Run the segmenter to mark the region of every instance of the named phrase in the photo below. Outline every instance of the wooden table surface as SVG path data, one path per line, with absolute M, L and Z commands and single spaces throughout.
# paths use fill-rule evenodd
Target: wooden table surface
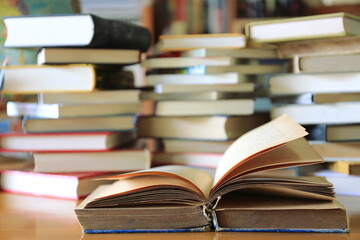
M 56 239 L 119 239 L 142 240 L 149 240 L 153 239 L 162 240 L 180 240 L 184 239 L 188 240 L 192 239 L 199 240 L 260 240 L 283 240 L 287 239 L 300 240 L 343 240 L 347 239 L 352 240 L 360 240 L 360 197 L 337 196 L 338 200 L 346 206 L 350 221 L 351 232 L 348 234 L 329 234 L 325 233 L 321 234 L 299 233 L 216 233 L 212 232 L 202 233 L 177 233 L 139 234 L 82 234 L 81 228 L 77 221 L 76 217 L 73 210 L 78 203 L 77 201 L 54 199 L 36 197 L 4 193 L 0 193 L 0 239 L 28 239 L 47 239 L 51 240 Z

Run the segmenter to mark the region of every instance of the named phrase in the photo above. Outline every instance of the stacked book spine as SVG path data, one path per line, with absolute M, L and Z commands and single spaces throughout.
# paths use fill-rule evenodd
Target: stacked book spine
M 58 42 L 55 49 L 50 43 L 31 43 L 42 49 L 38 56 L 38 65 L 8 66 L 1 68 L 5 75 L 3 93 L 25 95 L 34 94 L 33 101 L 8 101 L 7 106 L 7 113 L 9 117 L 23 117 L 23 133 L 11 133 L 1 135 L 1 152 L 30 152 L 33 159 L 33 165 L 24 169 L 1 172 L 2 186 L 5 191 L 52 197 L 77 199 L 87 195 L 104 182 L 91 180 L 110 174 L 150 168 L 150 154 L 144 145 L 138 144 L 135 126 L 136 116 L 141 112 L 140 91 L 135 89 L 133 72 L 124 70 L 124 66 L 139 64 L 142 48 L 135 45 L 125 45 L 121 47 L 108 45 L 83 47 L 69 46 L 64 39 L 64 44 Z M 26 17 L 17 18 L 27 23 L 37 17 L 40 23 L 34 27 L 40 30 L 44 21 L 52 21 L 60 16 L 50 16 Z M 122 31 L 139 29 L 141 27 L 118 23 Z M 75 18 L 84 18 L 88 15 L 65 15 L 61 18 L 72 18 L 73 24 L 79 24 Z M 97 24 L 98 18 L 92 15 L 87 16 Z M 104 21 L 102 27 L 109 27 L 114 25 L 106 25 Z M 44 40 L 52 37 L 43 36 Z
M 360 51 L 360 39 L 357 33 L 352 32 L 357 27 L 347 27 L 345 19 L 354 19 L 354 24 L 360 25 L 359 18 L 342 13 L 297 18 L 293 20 L 285 20 L 279 21 L 290 25 L 294 23 L 304 25 L 316 20 L 330 21 L 336 17 L 338 21 L 344 21 L 344 29 L 336 30 L 340 32 L 336 34 L 326 33 L 325 27 L 321 29 L 321 33 L 314 34 L 310 31 L 306 31 L 309 35 L 289 38 L 272 33 L 271 40 L 261 40 L 278 46 L 278 50 L 280 58 L 292 58 L 292 73 L 272 75 L 269 79 L 269 88 L 273 105 L 270 116 L 274 119 L 285 113 L 305 127 L 310 134 L 307 137 L 313 146 L 321 155 L 326 160 L 327 164 L 323 165 L 324 170 L 318 168 L 304 169 L 302 174 L 314 174 L 327 177 L 329 181 L 333 183 L 337 194 L 360 195 L 358 189 L 349 187 L 359 180 L 360 158 Z M 268 27 L 275 26 L 276 22 L 269 21 L 248 26 L 250 41 L 261 41 L 258 39 L 265 39 L 265 34 L 254 35 L 255 27 Z
M 141 99 L 154 102 L 154 111 L 152 115 L 140 117 L 138 123 L 139 134 L 143 137 L 160 139 L 160 143 L 154 154 L 153 165 L 178 164 L 201 168 L 213 173 L 224 152 L 237 137 L 269 120 L 268 109 L 258 110 L 256 107 L 260 80 L 267 74 L 280 72 L 284 70 L 283 62 L 277 61 L 277 51 L 272 48 L 247 48 L 240 46 L 229 49 L 219 41 L 217 46 L 207 47 L 206 42 L 213 38 L 220 38 L 234 37 L 227 34 L 207 35 L 199 36 L 195 35 L 173 36 L 162 36 L 159 45 L 167 46 L 164 40 L 173 38 L 185 42 L 197 37 L 204 43 L 193 46 L 187 46 L 183 48 L 179 44 L 176 49 L 162 48 L 162 52 L 142 61 L 142 65 L 147 71 L 146 81 L 147 87 L 153 87 L 153 91 L 142 92 Z

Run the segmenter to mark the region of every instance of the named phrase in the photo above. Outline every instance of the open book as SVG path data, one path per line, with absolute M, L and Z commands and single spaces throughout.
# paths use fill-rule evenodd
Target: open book
M 96 191 L 81 203 L 75 210 L 80 223 L 86 233 L 100 232 L 163 231 L 204 231 L 212 227 L 217 231 L 295 231 L 318 232 L 347 232 L 348 228 L 345 210 L 340 204 L 335 201 L 332 185 L 322 178 L 308 177 L 275 177 L 270 175 L 266 176 L 266 170 L 320 163 L 322 159 L 303 138 L 307 133 L 302 127 L 286 115 L 284 115 L 241 136 L 228 148 L 218 166 L 214 178 L 199 170 L 182 166 L 163 166 L 146 170 L 108 177 L 109 180 L 117 180 L 112 185 L 104 186 Z

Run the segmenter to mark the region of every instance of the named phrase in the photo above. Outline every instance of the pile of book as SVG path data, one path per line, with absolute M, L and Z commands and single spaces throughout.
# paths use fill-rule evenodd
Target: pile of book
M 31 152 L 35 165 L 19 170 L 3 171 L 1 175 L 2 188 L 6 191 L 36 195 L 77 199 L 86 196 L 102 182 L 91 180 L 112 173 L 145 169 L 150 167 L 150 155 L 145 146 L 136 146 L 135 118 L 141 112 L 140 91 L 135 89 L 133 73 L 124 69 L 124 65 L 139 64 L 141 52 L 147 50 L 150 44 L 150 33 L 144 28 L 117 21 L 106 20 L 92 15 L 81 14 L 73 15 L 26 16 L 5 18 L 8 33 L 5 44 L 6 47 L 39 47 L 38 65 L 6 66 L 2 68 L 3 78 L 2 93 L 22 95 L 35 94 L 34 101 L 19 102 L 11 101 L 7 102 L 7 114 L 11 117 L 23 117 L 23 133 L 10 133 L 0 135 L 2 152 Z
M 153 87 L 154 91 L 142 92 L 142 99 L 154 101 L 154 115 L 140 117 L 138 123 L 139 135 L 143 137 L 162 139 L 160 146 L 154 156 L 153 165 L 177 164 L 203 168 L 210 171 L 214 171 L 225 150 L 231 143 L 237 137 L 269 120 L 268 112 L 258 111 L 256 102 L 258 86 L 265 74 L 282 72 L 284 68 L 283 64 L 263 64 L 262 61 L 267 60 L 277 59 L 276 48 L 246 48 L 246 40 L 243 34 L 204 34 L 202 35 L 175 35 L 161 36 L 159 42 L 161 53 L 142 61 L 142 66 L 147 69 L 146 84 Z
M 307 129 L 310 133 L 308 138 L 316 149 L 328 163 L 323 170 L 314 174 L 328 177 L 329 181 L 333 182 L 337 194 L 343 194 L 360 195 L 359 189 L 351 187 L 359 181 L 360 157 L 360 35 L 360 18 L 342 13 L 321 15 L 263 22 L 258 22 L 249 25 L 248 32 L 252 42 L 277 44 L 280 57 L 293 59 L 293 72 L 288 74 L 274 75 L 269 78 L 269 88 L 273 105 L 271 116 L 275 118 L 286 113 Z M 271 32 L 266 31 L 271 28 Z

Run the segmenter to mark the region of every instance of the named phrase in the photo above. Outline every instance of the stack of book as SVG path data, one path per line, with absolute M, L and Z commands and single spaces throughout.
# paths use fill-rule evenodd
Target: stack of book
M 91 180 L 115 172 L 124 172 L 145 169 L 150 166 L 150 155 L 146 147 L 136 146 L 135 119 L 141 108 L 139 96 L 140 92 L 134 88 L 134 78 L 131 72 L 123 70 L 123 66 L 139 63 L 141 52 L 146 51 L 150 44 L 150 33 L 142 27 L 121 22 L 108 20 L 87 14 L 73 14 L 69 15 L 27 16 L 4 18 L 8 33 L 5 44 L 6 47 L 40 47 L 37 65 L 6 66 L 2 68 L 3 78 L 2 93 L 11 94 L 39 94 L 36 102 L 17 102 L 11 101 L 7 103 L 7 114 L 11 117 L 23 117 L 23 133 L 1 134 L 1 152 L 31 152 L 34 162 L 34 167 L 15 171 L 2 171 L 2 188 L 7 191 L 54 197 L 77 198 L 85 196 L 101 183 Z
M 360 18 L 344 13 L 336 13 L 306 17 L 253 23 L 248 25 L 248 32 L 250 40 L 256 43 L 271 43 L 277 45 L 280 57 L 293 59 L 293 74 L 272 75 L 269 79 L 269 88 L 274 106 L 270 114 L 274 118 L 286 113 L 305 127 L 310 133 L 308 139 L 312 141 L 314 147 L 329 163 L 326 170 L 317 174 L 328 175 L 330 181 L 334 182 L 335 190 L 338 194 L 360 194 L 357 189 L 349 187 L 354 184 L 353 180 L 360 173 L 352 170 L 360 167 L 360 48 L 360 31 Z M 340 172 L 349 176 L 344 175 L 340 176 L 334 172 Z
M 262 78 L 265 74 L 282 72 L 284 68 L 283 64 L 262 64 L 260 60 L 271 60 L 277 58 L 276 48 L 246 48 L 246 40 L 243 34 L 204 34 L 202 35 L 161 36 L 159 44 L 161 53 L 142 61 L 142 66 L 147 69 L 146 85 L 154 88 L 154 91 L 142 92 L 142 99 L 154 101 L 154 115 L 140 117 L 138 122 L 139 134 L 144 137 L 162 139 L 162 146 L 154 156 L 153 163 L 157 165 L 170 164 L 179 164 L 204 168 L 214 170 L 226 149 L 234 139 L 265 122 L 269 119 L 268 113 L 260 112 L 256 109 L 256 98 L 257 79 Z

